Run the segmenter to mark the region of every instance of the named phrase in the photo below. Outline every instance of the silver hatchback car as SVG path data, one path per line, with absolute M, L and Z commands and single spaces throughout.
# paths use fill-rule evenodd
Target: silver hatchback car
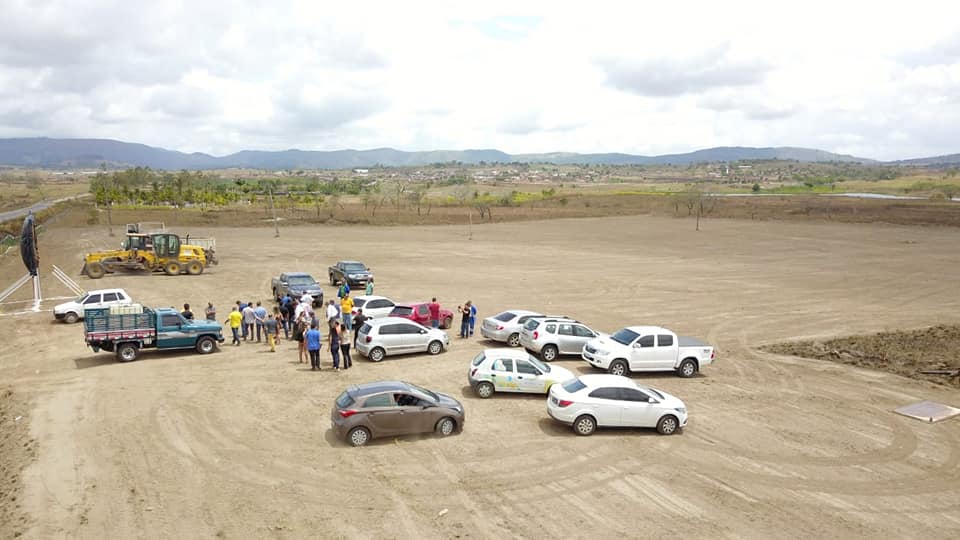
M 373 362 L 381 362 L 385 356 L 390 355 L 423 352 L 427 352 L 434 355 L 441 353 L 449 346 L 449 336 L 443 330 L 428 328 L 407 319 L 396 317 L 385 317 L 367 321 L 358 331 L 356 343 L 356 350 Z
M 486 338 L 492 340 L 506 343 L 512 347 L 516 347 L 520 345 L 520 333 L 525 322 L 532 317 L 544 316 L 537 312 L 519 309 L 512 309 L 484 319 L 481 326 L 481 335 Z

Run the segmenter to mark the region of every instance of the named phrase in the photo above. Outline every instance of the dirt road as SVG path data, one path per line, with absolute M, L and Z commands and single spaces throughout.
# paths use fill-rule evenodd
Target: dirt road
M 0 318 L 6 342 L 0 357 L 0 375 L 34 404 L 29 420 L 38 455 L 23 477 L 28 530 L 5 530 L 0 536 L 107 538 L 383 537 L 388 538 L 624 537 L 685 538 L 752 537 L 836 537 L 955 538 L 960 536 L 960 419 L 929 425 L 894 415 L 891 409 L 926 398 L 960 406 L 957 391 L 876 371 L 757 351 L 763 343 L 960 322 L 960 234 L 947 228 L 706 220 L 696 233 L 690 220 L 628 217 L 474 226 L 472 241 L 466 227 L 340 228 L 283 228 L 278 240 L 270 229 L 196 229 L 190 233 L 216 236 L 222 263 L 200 277 L 128 276 L 81 282 L 87 288 L 123 286 L 146 305 L 217 304 L 222 319 L 236 298 L 268 300 L 270 277 L 284 270 L 322 271 L 340 258 L 362 259 L 376 271 L 377 293 L 412 301 L 436 295 L 447 308 L 471 298 L 485 317 L 515 306 L 569 314 L 604 332 L 632 323 L 657 323 L 717 345 L 718 363 L 689 381 L 667 374 L 635 377 L 685 399 L 692 419 L 684 433 L 666 438 L 645 430 L 605 431 L 584 439 L 548 419 L 542 396 L 500 396 L 480 401 L 466 387 L 467 364 L 487 342 L 453 338 L 451 351 L 437 357 L 413 356 L 372 364 L 360 358 L 349 372 L 313 374 L 298 364 L 290 341 L 273 355 L 263 346 L 226 347 L 211 356 L 149 353 L 131 364 L 116 364 L 112 355 L 84 349 L 80 327 L 53 324 L 50 313 Z M 328 429 L 331 402 L 349 384 L 392 378 L 407 379 L 463 399 L 467 414 L 465 431 L 449 438 L 415 437 L 377 441 L 368 448 L 353 449 L 335 440 Z M 44 263 L 78 270 L 82 250 L 118 243 L 102 229 L 52 229 L 40 240 Z M 0 273 L 8 281 L 23 271 L 18 260 L 4 259 Z M 558 362 L 578 372 L 590 373 L 586 364 L 572 357 Z M 49 282 L 46 294 L 60 292 Z

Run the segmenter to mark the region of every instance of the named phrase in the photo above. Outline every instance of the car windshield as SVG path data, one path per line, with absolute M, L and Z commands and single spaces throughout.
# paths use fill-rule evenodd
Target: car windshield
M 653 388 L 648 387 L 644 389 L 648 392 L 652 394 L 663 401 L 664 397 L 662 393 Z
M 75 302 L 79 303 L 83 303 L 84 300 L 88 297 L 90 293 L 86 293 L 79 295 L 75 300 Z
M 395 306 L 393 310 L 391 311 L 390 316 L 407 316 L 413 314 L 413 308 L 409 306 Z
M 610 336 L 612 340 L 623 345 L 628 345 L 634 341 L 640 334 L 637 333 L 627 328 L 619 330 Z
M 336 404 L 339 409 L 344 409 L 350 406 L 354 403 L 352 396 L 350 396 L 348 392 L 343 392 L 336 400 Z
M 477 366 L 481 363 L 482 363 L 485 358 L 485 353 L 481 352 L 474 358 L 472 362 L 472 366 Z
M 580 391 L 587 386 L 581 382 L 579 378 L 576 378 L 562 383 L 562 387 L 569 393 L 574 393 Z
M 314 279 L 308 276 L 293 276 L 288 278 L 288 284 L 293 285 L 309 285 L 315 283 Z
M 423 394 L 428 396 L 435 402 L 439 402 L 439 396 L 433 392 L 424 388 L 418 386 L 411 383 L 406 383 L 407 385 Z
M 362 272 L 366 271 L 366 267 L 362 264 L 348 264 L 343 266 L 344 271 L 349 272 Z
M 540 370 L 545 373 L 550 373 L 551 371 L 550 366 L 536 358 L 531 355 L 528 356 L 528 361 Z
M 495 316 L 494 319 L 502 322 L 506 322 L 510 321 L 515 318 L 515 314 L 511 312 L 504 312 Z

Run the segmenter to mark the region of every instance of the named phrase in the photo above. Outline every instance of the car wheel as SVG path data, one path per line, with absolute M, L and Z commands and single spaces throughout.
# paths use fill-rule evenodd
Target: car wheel
M 453 433 L 456 427 L 456 422 L 452 418 L 448 417 L 444 417 L 437 423 L 436 428 L 436 432 L 442 437 L 448 436 Z
M 429 354 L 433 355 L 437 355 L 443 350 L 441 342 L 436 340 L 431 342 L 428 346 L 428 350 Z
M 487 382 L 482 382 L 477 385 L 476 390 L 479 397 L 485 399 L 491 397 L 495 391 L 495 387 L 491 383 Z
M 134 360 L 137 358 L 138 350 L 134 344 L 130 343 L 123 343 L 117 348 L 116 355 L 118 359 L 122 362 L 129 362 Z
M 212 337 L 208 336 L 204 336 L 199 339 L 196 345 L 197 352 L 201 354 L 208 354 L 214 351 L 216 347 L 216 342 Z
M 573 424 L 573 428 L 576 434 L 583 436 L 588 436 L 594 433 L 596 426 L 596 421 L 591 415 L 582 415 L 577 417 Z
M 452 327 L 452 321 L 453 321 L 452 317 L 445 317 L 447 318 L 443 319 L 442 326 L 443 329 L 448 329 Z
M 658 433 L 665 435 L 670 435 L 676 432 L 679 428 L 679 421 L 674 415 L 666 415 L 660 419 L 656 425 Z
M 677 370 L 677 374 L 681 377 L 685 378 L 689 378 L 696 374 L 697 370 L 697 366 L 696 362 L 692 359 L 685 359 L 680 365 Z
M 164 265 L 163 269 L 166 274 L 171 275 L 179 275 L 181 268 L 179 262 L 175 261 L 169 261 Z
M 369 360 L 373 362 L 379 362 L 383 360 L 385 356 L 385 350 L 379 347 L 375 347 L 375 348 L 371 350 L 368 356 Z
M 187 264 L 186 270 L 189 275 L 198 275 L 202 273 L 204 268 L 203 269 L 203 264 L 198 261 L 192 261 Z
M 92 279 L 97 279 L 102 278 L 105 273 L 103 266 L 97 262 L 93 262 L 86 265 L 86 275 Z
M 64 317 L 64 321 L 69 324 L 73 324 L 79 321 L 79 317 L 77 313 L 72 312 L 68 312 Z
M 370 432 L 364 427 L 358 426 L 350 430 L 347 437 L 350 444 L 355 447 L 364 446 L 370 441 Z
M 625 376 L 628 370 L 626 363 L 622 360 L 616 360 L 609 366 L 608 371 L 609 373 L 614 375 Z
M 542 348 L 541 352 L 541 356 L 544 361 L 550 362 L 556 359 L 558 355 L 558 350 L 556 346 L 552 345 L 547 345 Z
M 507 342 L 509 346 L 514 347 L 518 347 L 520 344 L 520 337 L 519 333 L 512 333 L 508 338 Z

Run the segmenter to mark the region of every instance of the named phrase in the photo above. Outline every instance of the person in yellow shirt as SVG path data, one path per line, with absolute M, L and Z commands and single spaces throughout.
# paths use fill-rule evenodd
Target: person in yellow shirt
M 237 346 L 240 346 L 239 331 L 242 323 L 243 317 L 236 305 L 233 309 L 224 322 L 224 324 L 229 324 L 232 331 L 233 340 L 232 343 Z
M 352 310 L 354 305 L 353 301 L 348 292 L 347 291 L 341 299 L 341 317 L 344 329 L 348 331 L 352 331 Z

